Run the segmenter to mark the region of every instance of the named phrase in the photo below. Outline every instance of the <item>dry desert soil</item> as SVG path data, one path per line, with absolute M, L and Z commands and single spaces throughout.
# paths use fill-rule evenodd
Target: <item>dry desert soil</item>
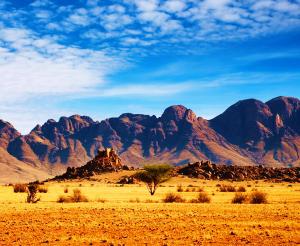
M 280 183 L 273 183 L 261 181 L 238 182 L 214 181 L 209 181 L 177 177 L 172 179 L 158 188 L 157 193 L 151 197 L 143 184 L 119 185 L 113 183 L 121 174 L 108 174 L 99 176 L 93 181 L 59 182 L 46 183 L 48 193 L 38 194 L 42 200 L 36 204 L 25 204 L 26 193 L 14 193 L 12 186 L 0 186 L 0 245 L 210 245 L 295 245 L 300 244 L 300 184 Z M 256 189 L 267 193 L 268 204 L 231 204 L 234 192 L 220 192 L 218 185 L 226 183 L 237 187 L 244 186 L 247 194 Z M 90 202 L 74 203 L 58 203 L 57 200 L 60 195 L 68 195 L 63 192 L 66 187 L 71 195 L 73 189 L 80 189 Z M 199 187 L 204 189 L 211 198 L 211 203 L 190 203 L 189 200 L 197 197 Z M 179 194 L 188 201 L 184 203 L 165 203 L 161 201 L 168 192 Z M 177 192 L 178 185 L 182 185 L 184 192 Z

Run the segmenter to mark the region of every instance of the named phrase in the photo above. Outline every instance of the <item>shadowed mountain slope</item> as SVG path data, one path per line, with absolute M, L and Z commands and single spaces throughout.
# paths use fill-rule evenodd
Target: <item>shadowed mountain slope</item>
M 110 118 L 100 122 L 94 121 L 89 117 L 76 115 L 69 117 L 61 117 L 58 122 L 49 119 L 43 126 L 38 125 L 27 135 L 23 136 L 7 122 L 0 121 L 0 146 L 9 156 L 38 170 L 46 170 L 48 174 L 56 175 L 65 171 L 68 166 L 81 166 L 95 156 L 98 150 L 107 147 L 113 147 L 118 153 L 125 165 L 140 166 L 146 163 L 170 163 L 177 165 L 204 159 L 208 159 L 217 164 L 234 165 L 256 165 L 261 164 L 267 166 L 300 166 L 300 102 L 297 98 L 285 97 L 277 97 L 265 103 L 254 99 L 242 100 L 231 106 L 223 113 L 211 120 L 207 120 L 196 116 L 194 112 L 181 105 L 175 105 L 167 108 L 160 117 L 138 114 L 131 114 L 127 113 L 115 118 Z

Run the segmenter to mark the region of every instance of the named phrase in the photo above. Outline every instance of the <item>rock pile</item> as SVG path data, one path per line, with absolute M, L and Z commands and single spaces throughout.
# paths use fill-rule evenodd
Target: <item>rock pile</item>
M 234 166 L 218 165 L 214 164 L 209 161 L 202 161 L 200 162 L 190 163 L 184 166 L 178 167 L 177 166 L 175 170 L 177 174 L 185 175 L 194 178 L 208 179 L 221 180 L 238 180 L 236 181 L 249 180 L 270 179 L 275 181 L 300 182 L 300 167 L 288 168 L 271 168 L 260 166 Z
M 66 173 L 63 174 L 54 178 L 56 180 L 72 179 L 81 178 L 86 178 L 99 174 L 106 172 L 113 172 L 121 170 L 126 170 L 130 169 L 126 166 L 122 165 L 121 160 L 113 148 L 107 148 L 104 150 L 99 150 L 98 153 L 95 158 L 88 162 L 83 166 L 75 168 L 76 167 L 68 167 Z

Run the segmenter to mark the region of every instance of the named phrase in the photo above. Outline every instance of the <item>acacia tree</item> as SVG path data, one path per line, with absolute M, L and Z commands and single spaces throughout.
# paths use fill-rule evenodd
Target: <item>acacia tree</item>
M 144 166 L 144 170 L 140 171 L 135 174 L 135 178 L 140 181 L 145 183 L 150 194 L 154 195 L 158 185 L 170 179 L 170 172 L 173 168 L 169 165 L 165 164 L 161 164 L 159 165 L 146 165 Z

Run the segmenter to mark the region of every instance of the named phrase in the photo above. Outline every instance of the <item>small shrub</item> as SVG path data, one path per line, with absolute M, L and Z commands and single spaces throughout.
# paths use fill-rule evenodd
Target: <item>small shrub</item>
M 44 186 L 38 186 L 38 192 L 41 193 L 47 193 L 48 192 L 48 188 Z
M 177 192 L 183 192 L 183 188 L 182 185 L 179 185 L 177 188 Z
M 188 188 L 186 188 L 185 192 L 190 192 L 190 189 Z
M 61 197 L 60 195 L 57 201 L 59 203 L 71 203 L 72 201 L 71 197 L 69 197 L 61 195 Z
M 235 192 L 236 190 L 234 186 L 230 185 L 221 185 L 220 188 L 220 192 Z
M 13 189 L 15 193 L 26 193 L 27 191 L 27 185 L 25 184 L 15 184 L 14 186 L 13 184 Z
M 247 187 L 251 187 L 253 185 L 249 184 L 248 183 Z
M 78 189 L 74 189 L 73 191 L 73 195 L 72 198 L 74 202 L 88 202 L 88 199 L 80 192 L 82 191 Z
M 238 186 L 237 192 L 246 192 L 246 188 L 244 186 L 240 186 L 239 188 Z
M 255 191 L 251 193 L 249 199 L 251 204 L 262 204 L 267 203 L 267 194 L 263 192 L 259 191 Z
M 209 203 L 211 202 L 211 198 L 209 196 L 206 192 L 201 192 L 197 195 L 199 196 L 195 199 L 192 199 L 191 202 L 194 203 Z
M 203 187 L 199 187 L 198 190 L 198 192 L 203 192 L 204 190 L 204 188 Z
M 73 191 L 73 195 L 71 196 L 60 196 L 57 201 L 57 202 L 62 203 L 73 203 L 84 202 L 88 202 L 88 199 L 80 192 L 82 191 L 78 189 L 74 189 Z
M 163 202 L 168 203 L 174 203 L 172 202 L 181 203 L 186 201 L 180 196 L 180 195 L 172 193 L 168 193 L 163 200 Z
M 101 203 L 105 203 L 107 201 L 104 199 L 99 198 L 95 201 Z
M 216 184 L 216 187 L 221 187 L 221 184 Z
M 241 204 L 246 202 L 248 197 L 246 196 L 248 195 L 238 192 L 237 192 L 232 200 L 232 203 L 237 204 Z
M 64 193 L 68 193 L 68 188 L 65 188 L 64 191 Z
M 132 203 L 140 203 L 140 199 L 138 198 L 134 199 L 130 199 L 129 202 Z
M 31 184 L 27 186 L 29 187 L 28 188 L 27 201 L 26 199 L 27 203 L 36 203 L 41 200 L 39 199 L 41 198 L 37 198 L 36 193 L 37 195 L 38 189 L 38 185 L 36 184 Z
M 151 199 L 147 199 L 143 202 L 148 203 L 155 203 L 157 202 Z

